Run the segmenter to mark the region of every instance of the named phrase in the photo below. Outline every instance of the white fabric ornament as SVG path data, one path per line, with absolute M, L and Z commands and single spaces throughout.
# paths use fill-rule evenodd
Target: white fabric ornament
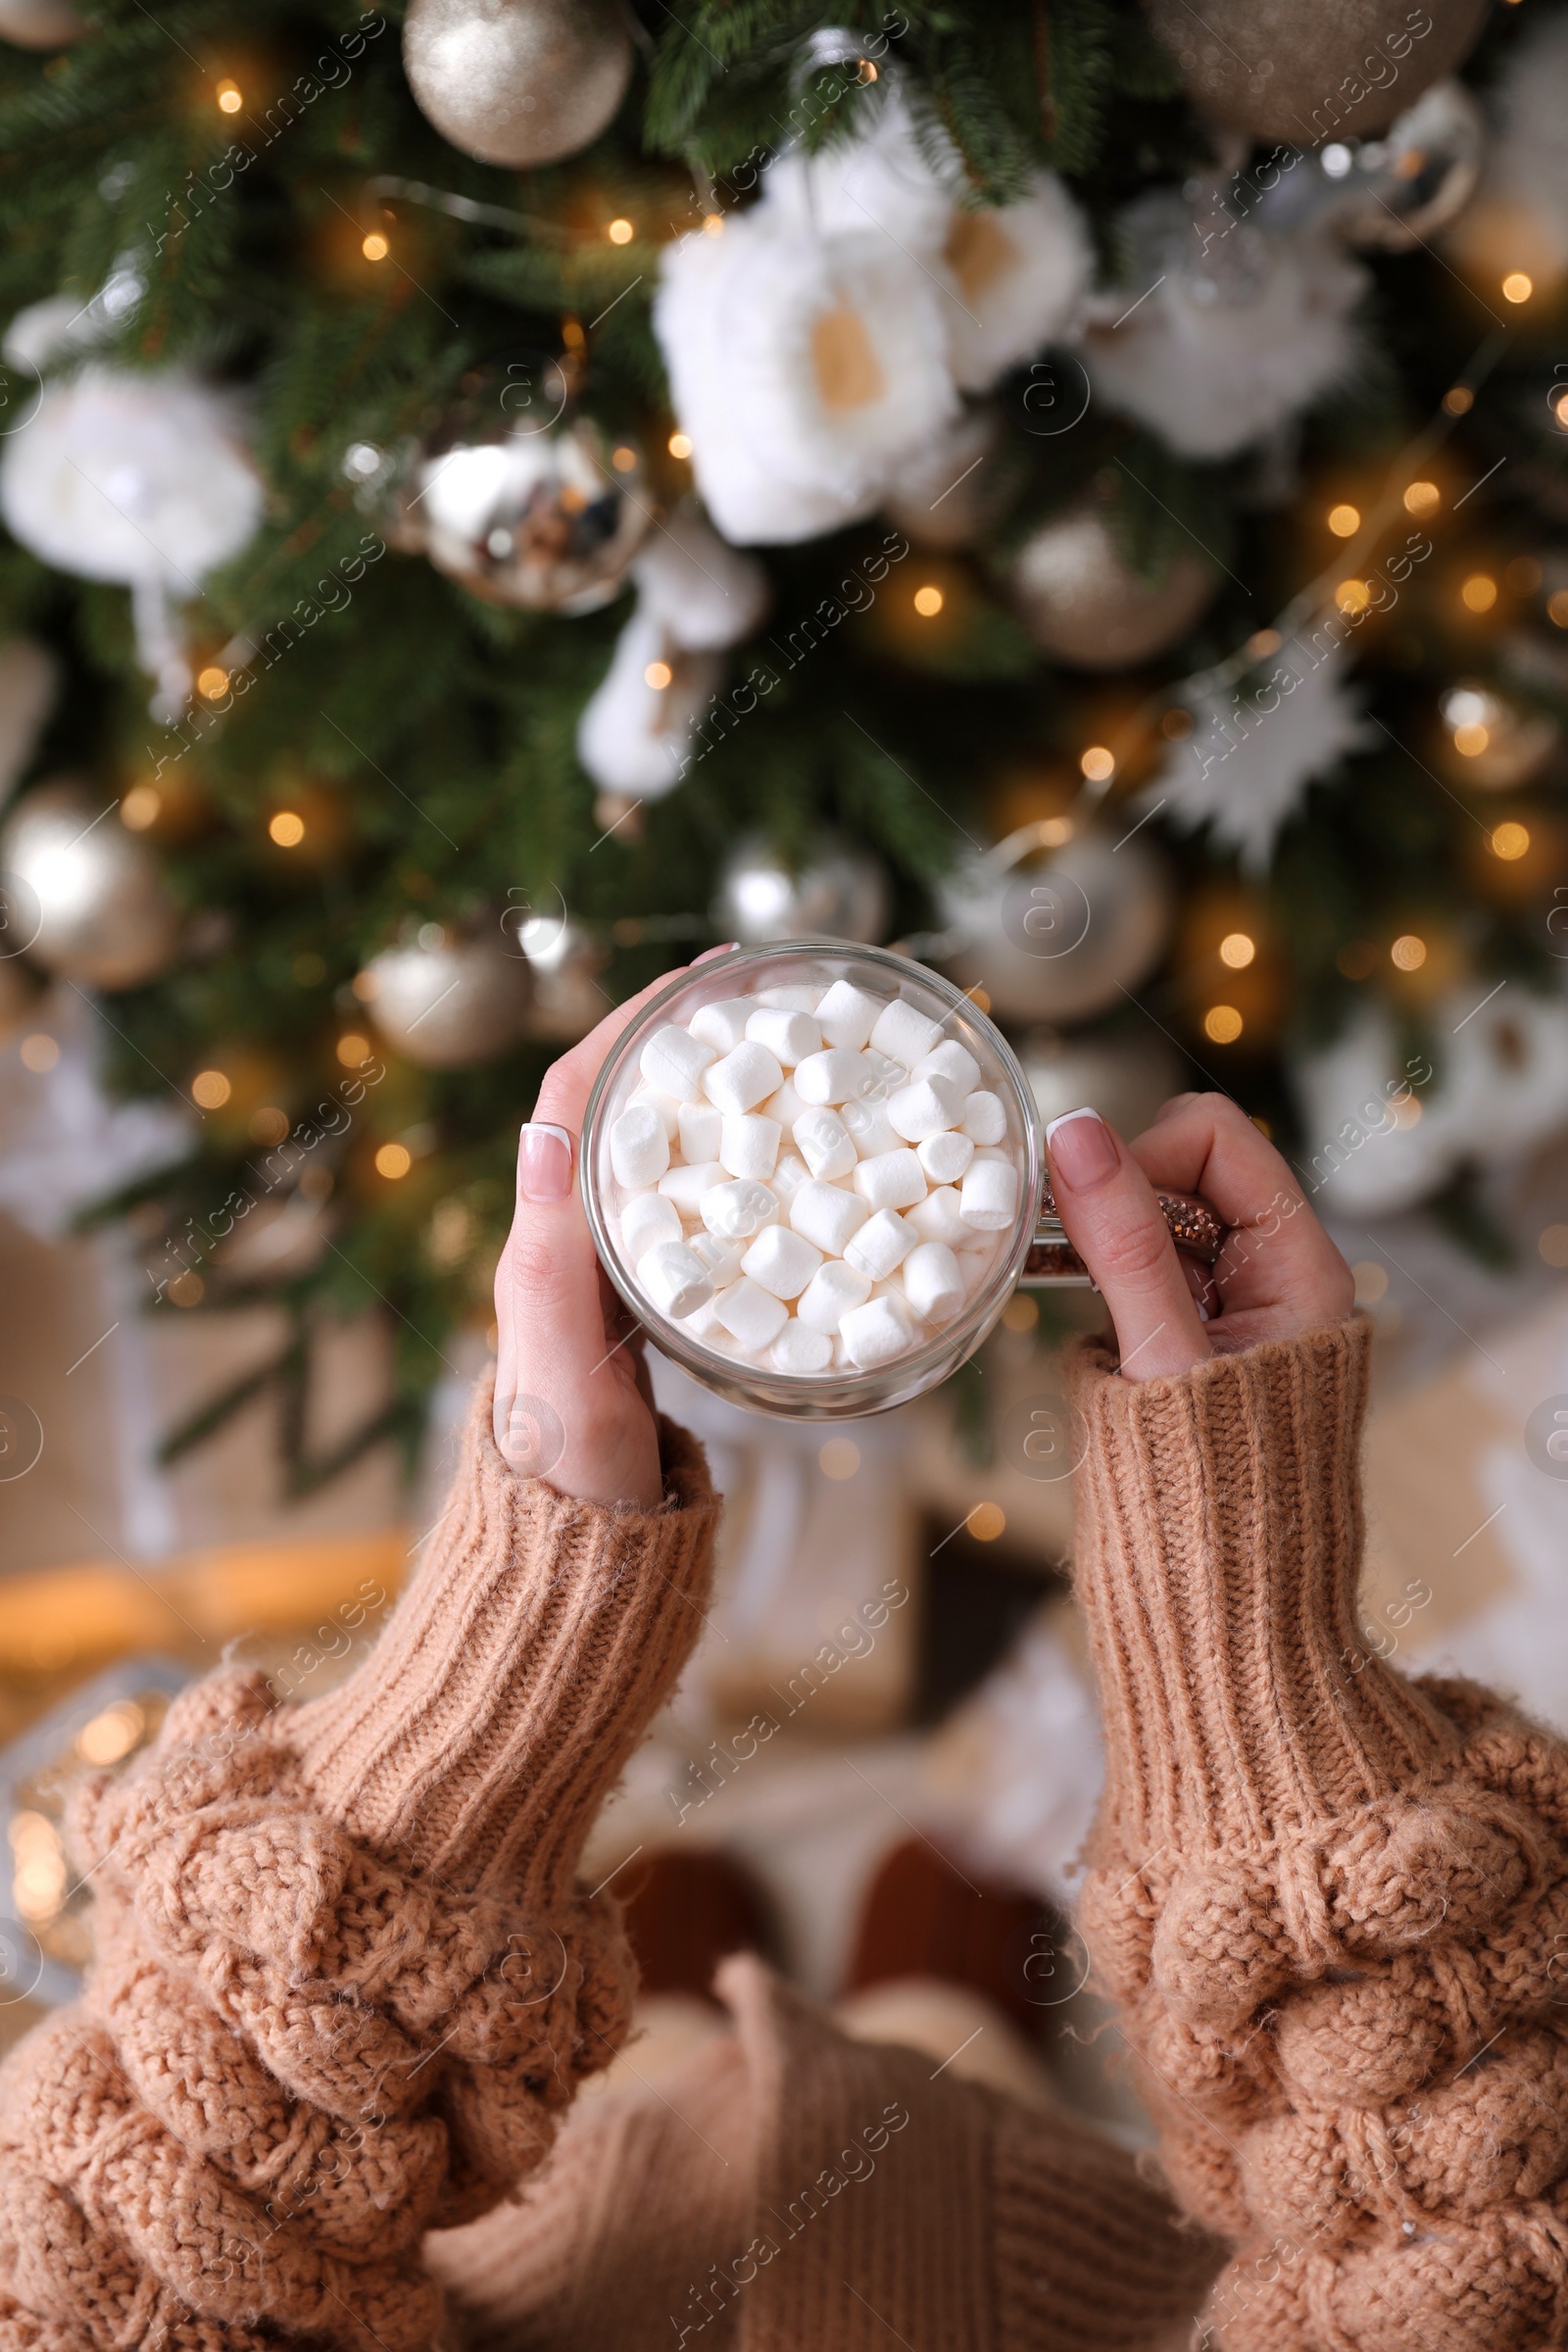
M 0 648 L 0 806 L 7 800 L 28 764 L 39 736 L 57 701 L 61 670 L 54 655 L 34 638 L 17 637 Z
M 803 233 L 832 236 L 877 232 L 925 257 L 939 251 L 965 187 L 964 168 L 947 133 L 934 117 L 918 123 L 902 91 L 894 86 L 880 105 L 862 108 L 855 136 L 841 139 L 808 156 L 797 148 L 783 153 L 768 167 L 763 199 L 776 211 L 788 214 Z
M 607 675 L 582 711 L 577 732 L 577 754 L 583 767 L 604 790 L 646 800 L 662 798 L 682 779 L 696 722 L 720 681 L 721 664 L 717 654 L 680 648 L 660 619 L 641 602 L 617 642 Z
M 1218 206 L 1200 217 L 1174 191 L 1157 191 L 1137 200 L 1120 219 L 1133 269 L 1123 290 L 1094 297 L 1084 350 L 1094 387 L 1106 401 L 1157 433 L 1181 455 L 1199 459 L 1225 458 L 1263 437 L 1355 372 L 1361 343 L 1349 317 L 1368 283 L 1366 272 L 1323 232 L 1274 237 L 1239 220 L 1226 228 Z
M 1318 658 L 1295 640 L 1264 679 L 1242 694 L 1195 694 L 1188 703 L 1194 721 L 1193 733 L 1172 750 L 1159 773 L 1140 798 L 1146 808 L 1159 805 L 1167 822 L 1188 833 L 1209 824 L 1214 844 L 1238 853 L 1244 870 L 1259 874 L 1269 867 L 1279 834 L 1297 810 L 1312 779 L 1329 774 L 1345 756 L 1377 740 L 1357 696 L 1344 685 L 1347 659 L 1340 648 Z
M 767 573 L 756 560 L 736 553 L 698 514 L 679 508 L 650 533 L 631 567 L 643 612 L 661 624 L 678 647 L 693 652 L 723 648 L 750 636 L 764 617 L 771 597 Z
M 1095 256 L 1083 217 L 1056 176 L 1041 171 L 1028 197 L 1007 207 L 955 212 L 942 248 L 947 293 L 946 314 L 955 379 L 966 391 L 986 390 L 1008 368 L 1073 327 L 1090 281 Z
M 263 488 L 246 445 L 238 401 L 180 368 L 150 377 L 91 362 L 76 376 L 48 385 L 32 417 L 10 437 L 0 458 L 0 511 L 13 535 L 45 563 L 80 576 L 126 585 L 132 590 L 139 658 L 159 682 L 163 705 L 177 709 L 190 691 L 190 670 L 172 619 L 172 606 L 199 593 L 202 577 L 244 548 L 263 517 Z

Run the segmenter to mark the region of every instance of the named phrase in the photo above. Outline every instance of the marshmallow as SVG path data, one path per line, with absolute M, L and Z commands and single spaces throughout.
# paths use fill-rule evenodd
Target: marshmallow
M 915 1246 L 918 1237 L 913 1229 L 892 1209 L 884 1208 L 873 1215 L 849 1242 L 844 1251 L 844 1261 L 850 1268 L 879 1283 L 892 1275 Z
M 695 1220 L 701 1215 L 704 1199 L 715 1185 L 722 1185 L 727 1173 L 718 1161 L 670 1168 L 659 1182 L 659 1194 L 672 1201 L 684 1219 Z
M 777 1119 L 783 1128 L 792 1130 L 797 1119 L 809 1107 L 799 1094 L 791 1078 L 787 1075 L 778 1089 L 760 1106 L 765 1115 Z
M 840 979 L 826 991 L 815 1009 L 818 1025 L 828 1046 L 860 1050 L 869 1042 L 875 1022 L 882 1008 L 879 1000 Z
M 809 1179 L 809 1171 L 805 1161 L 794 1152 L 785 1152 L 777 1161 L 770 1181 L 772 1190 L 781 1200 L 788 1200 L 798 1189 Z
M 743 1113 L 723 1117 L 719 1160 L 732 1176 L 739 1178 L 767 1179 L 772 1173 L 776 1163 L 782 1131 L 776 1120 L 757 1113 Z
M 910 1307 L 922 1320 L 939 1324 L 950 1321 L 963 1303 L 966 1288 L 963 1273 L 952 1249 L 941 1243 L 926 1242 L 911 1250 L 903 1266 L 904 1289 Z
M 902 1141 L 889 1118 L 887 1104 L 881 1101 L 848 1101 L 839 1107 L 839 1115 L 855 1143 L 859 1156 L 863 1158 L 898 1149 Z
M 870 1042 L 876 1049 L 906 1068 L 910 1068 L 936 1048 L 942 1037 L 941 1025 L 918 1011 L 914 1006 L 896 999 L 883 1006 L 872 1028 Z
M 683 1319 L 685 1331 L 695 1337 L 715 1338 L 715 1301 L 710 1298 L 705 1304 L 694 1310 L 691 1315 Z
M 670 1165 L 670 1142 L 659 1113 L 647 1104 L 623 1111 L 610 1127 L 609 1138 L 612 1164 L 616 1180 L 628 1190 L 643 1190 L 656 1184 Z
M 794 1231 L 777 1224 L 765 1228 L 749 1247 L 742 1261 L 742 1272 L 776 1298 L 788 1300 L 798 1297 L 823 1262 L 821 1251 Z
M 677 1132 L 677 1103 L 671 1097 L 649 1087 L 638 1087 L 627 1099 L 626 1109 L 651 1107 L 661 1119 L 666 1138 L 673 1141 Z
M 853 1359 L 843 1336 L 840 1334 L 835 1336 L 833 1343 L 834 1353 L 833 1358 L 835 1370 L 848 1370 L 853 1368 Z
M 855 1143 L 843 1121 L 833 1109 L 823 1106 L 806 1110 L 794 1124 L 792 1134 L 812 1176 L 824 1180 L 838 1179 L 853 1173 L 859 1157 Z
M 742 1347 L 750 1350 L 761 1349 L 774 1340 L 789 1316 L 784 1302 L 744 1275 L 714 1299 L 715 1319 Z
M 682 1238 L 682 1225 L 678 1207 L 669 1200 L 657 1194 L 643 1193 L 633 1197 L 622 1213 L 620 1223 L 622 1238 L 628 1255 L 635 1264 L 659 1243 L 679 1243 Z
M 738 1278 L 742 1270 L 743 1248 L 739 1243 L 721 1238 L 701 1229 L 693 1233 L 686 1245 L 701 1260 L 710 1276 L 715 1292 L 725 1289 Z
M 751 1110 L 778 1089 L 783 1075 L 778 1060 L 766 1048 L 747 1040 L 703 1071 L 702 1089 L 722 1111 L 732 1114 Z
M 820 1265 L 797 1302 L 798 1322 L 816 1332 L 830 1335 L 837 1332 L 843 1313 L 865 1302 L 871 1293 L 871 1280 L 840 1259 L 830 1258 Z
M 747 1024 L 755 1008 L 754 1000 L 745 998 L 720 1001 L 704 1006 L 694 1014 L 689 1024 L 691 1035 L 711 1047 L 719 1054 L 727 1054 L 744 1041 L 747 1033 Z
M 832 1339 L 824 1333 L 805 1327 L 799 1320 L 790 1320 L 783 1328 L 769 1350 L 769 1363 L 778 1371 L 796 1374 L 814 1374 L 825 1370 L 832 1363 L 834 1351 Z
M 862 1099 L 887 1101 L 894 1093 L 908 1082 L 909 1072 L 906 1066 L 881 1053 L 873 1046 L 862 1051 L 860 1058 L 864 1074 L 860 1091 Z
M 859 1099 L 867 1093 L 867 1075 L 860 1054 L 844 1049 L 832 1048 L 810 1054 L 796 1066 L 793 1082 L 803 1102 L 808 1105 L 839 1104 L 853 1099 Z
M 965 1225 L 976 1231 L 999 1231 L 1011 1227 L 1015 1215 L 1018 1186 L 1016 1168 L 1006 1160 L 978 1159 L 972 1163 L 963 1180 L 960 1198 L 960 1214 Z
M 996 1146 L 1002 1143 L 1006 1131 L 1006 1114 L 1002 1099 L 993 1092 L 983 1090 L 969 1094 L 963 1107 L 963 1114 L 959 1124 L 962 1132 L 978 1146 Z
M 789 1221 L 793 1229 L 831 1256 L 841 1256 L 846 1244 L 870 1213 L 866 1202 L 853 1193 L 827 1183 L 810 1180 L 797 1189 L 789 1202 Z
M 765 1007 L 752 1012 L 747 1025 L 746 1036 L 771 1052 L 784 1067 L 790 1067 L 822 1049 L 821 1033 L 814 1019 L 807 1012 L 778 1007 Z
M 917 1156 L 928 1181 L 935 1185 L 949 1185 L 962 1177 L 975 1155 L 975 1148 L 968 1138 L 953 1129 L 927 1138 L 917 1146 Z
M 922 1200 L 928 1188 L 914 1151 L 904 1148 L 885 1152 L 859 1161 L 853 1177 L 854 1189 L 873 1210 L 910 1206 Z
M 713 1298 L 713 1284 L 708 1269 L 694 1251 L 681 1243 L 664 1242 L 658 1245 L 637 1261 L 638 1282 L 655 1305 L 673 1318 L 681 1319 Z
M 864 1369 L 880 1366 L 906 1350 L 915 1336 L 907 1308 L 891 1296 L 868 1299 L 864 1304 L 847 1311 L 841 1320 L 840 1333 L 855 1367 Z
M 696 1102 L 702 1094 L 704 1074 L 715 1058 L 713 1048 L 679 1027 L 668 1025 L 655 1032 L 643 1047 L 639 1061 L 639 1072 L 648 1086 L 680 1102 Z
M 724 1181 L 722 1170 L 718 1181 L 705 1190 L 701 1202 L 700 1215 L 709 1232 L 721 1240 L 750 1240 L 766 1225 L 776 1221 L 779 1203 L 766 1184 L 754 1180 Z
M 981 1074 L 979 1064 L 963 1046 L 954 1039 L 947 1039 L 917 1062 L 910 1073 L 913 1078 L 940 1077 L 949 1083 L 960 1097 L 969 1095 L 978 1086 Z
M 898 1090 L 888 1099 L 888 1116 L 897 1133 L 906 1141 L 917 1144 L 956 1127 L 962 1115 L 962 1098 L 941 1076 L 915 1080 Z
M 723 1114 L 712 1103 L 706 1102 L 679 1105 L 677 1124 L 682 1156 L 690 1164 L 712 1161 L 719 1159 Z
M 766 1007 L 814 1014 L 823 992 L 811 984 L 786 984 L 761 990 L 757 993 L 755 1004 Z
M 909 1210 L 908 1220 L 923 1241 L 941 1243 L 956 1248 L 974 1242 L 974 1232 L 963 1220 L 960 1213 L 960 1196 L 954 1186 L 946 1185 L 935 1189 Z

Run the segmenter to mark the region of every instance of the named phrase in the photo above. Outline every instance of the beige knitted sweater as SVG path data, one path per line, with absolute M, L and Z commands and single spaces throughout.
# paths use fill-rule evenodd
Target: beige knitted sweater
M 1197 2228 L 1119 2151 L 904 2052 L 852 2043 L 754 1962 L 731 1961 L 720 1981 L 735 2025 L 659 2087 L 570 2102 L 625 2035 L 632 1984 L 612 1899 L 580 1891 L 574 1869 L 589 1823 L 691 1648 L 707 1591 L 715 1511 L 698 1449 L 665 1427 L 666 1502 L 653 1515 L 584 1506 L 508 1472 L 478 1399 L 450 1514 L 374 1655 L 339 1693 L 273 1709 L 259 1677 L 230 1669 L 185 1692 L 138 1767 L 81 1788 L 73 1837 L 97 1889 L 98 1961 L 82 2004 L 38 2028 L 0 2073 L 0 2352 L 476 2346 L 619 2352 L 665 2344 L 764 2352 L 1151 2352 L 1187 2339 L 1245 2352 L 1515 2352 L 1568 2333 L 1568 2035 L 1558 2003 L 1568 1938 L 1568 1752 L 1473 1687 L 1403 1681 L 1359 1645 L 1355 1613 L 1366 1332 L 1352 1323 L 1134 1387 L 1089 1348 L 1077 1383 L 1088 1427 L 1077 1567 L 1101 1676 L 1111 1766 L 1081 1920 L 1163 2131 L 1164 2170 Z

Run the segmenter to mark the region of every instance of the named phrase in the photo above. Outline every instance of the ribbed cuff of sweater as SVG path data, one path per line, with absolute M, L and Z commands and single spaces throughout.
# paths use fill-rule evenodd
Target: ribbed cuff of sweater
M 1362 1538 L 1357 1456 L 1367 1390 L 1369 1327 L 1358 1319 L 1204 1362 L 1186 1375 L 1135 1384 L 1120 1379 L 1103 1345 L 1082 1344 L 1074 1367 L 1074 1396 L 1088 1429 L 1080 1487 L 1076 1575 L 1096 1652 L 1109 1749 L 1108 1816 L 1124 1841 L 1149 1854 L 1168 1841 L 1192 1849 L 1266 1842 L 1288 1826 L 1322 1820 L 1402 1785 L 1452 1744 L 1452 1730 L 1419 1692 L 1366 1654 L 1355 1619 Z
M 656 1512 L 584 1503 L 514 1472 L 494 1446 L 489 1381 L 476 1389 L 449 1510 L 372 1656 L 341 1690 L 288 1712 L 287 1735 L 307 1787 L 322 1809 L 368 1844 L 463 1892 L 523 1877 L 543 1896 L 564 1889 L 596 1812 L 694 1647 L 708 1601 L 717 1509 L 700 1446 L 672 1424 L 660 1422 L 666 1499 Z

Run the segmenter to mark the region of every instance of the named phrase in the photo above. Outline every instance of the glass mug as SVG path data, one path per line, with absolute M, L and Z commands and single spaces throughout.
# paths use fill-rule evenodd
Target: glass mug
M 1043 1127 L 1023 1072 L 1006 1040 L 973 1001 L 941 975 L 888 951 L 825 939 L 789 942 L 736 952 L 678 976 L 628 1025 L 603 1066 L 587 1106 L 581 1142 L 580 1184 L 595 1247 L 612 1283 L 661 1350 L 709 1387 L 741 1405 L 791 1418 L 839 1419 L 885 1410 L 932 1389 L 970 1357 L 992 1329 L 1016 1289 L 1090 1282 L 1056 1216 L 1046 1172 Z M 846 1360 L 839 1341 L 834 1361 L 818 1371 L 780 1370 L 765 1346 L 748 1348 L 706 1315 L 690 1319 L 662 1310 L 640 1278 L 621 1221 L 633 1194 L 658 1188 L 623 1184 L 616 1172 L 610 1132 L 637 1098 L 653 1102 L 640 1063 L 651 1039 L 669 1026 L 685 1028 L 702 1009 L 745 999 L 763 1010 L 762 992 L 810 989 L 819 996 L 839 981 L 884 1003 L 909 1006 L 979 1065 L 978 1089 L 1001 1102 L 1001 1140 L 985 1145 L 980 1156 L 1009 1161 L 1017 1179 L 1010 1220 L 976 1233 L 960 1247 L 966 1294 L 946 1319 L 913 1331 L 908 1343 L 887 1360 L 864 1366 Z M 1190 1195 L 1158 1194 L 1176 1245 L 1205 1263 L 1216 1258 L 1227 1230 L 1210 1206 Z M 836 1106 L 846 1121 L 875 1120 L 876 1106 L 907 1081 L 907 1066 L 878 1071 L 872 1043 L 859 1109 L 852 1101 Z M 772 1203 L 754 1192 L 758 1209 L 730 1245 L 736 1251 L 770 1222 L 790 1226 L 789 1200 L 767 1185 Z M 684 1239 L 715 1255 L 695 1201 L 688 1197 L 680 1210 Z M 778 1145 L 780 1167 L 796 1149 L 787 1123 Z M 683 1162 L 678 1131 L 665 1139 L 674 1170 Z M 696 1077 L 694 1110 L 708 1107 Z M 998 1124 L 998 1113 L 988 1108 L 986 1134 Z M 661 1097 L 662 1119 L 670 1115 L 670 1100 Z M 751 1106 L 767 1115 L 769 1098 Z

